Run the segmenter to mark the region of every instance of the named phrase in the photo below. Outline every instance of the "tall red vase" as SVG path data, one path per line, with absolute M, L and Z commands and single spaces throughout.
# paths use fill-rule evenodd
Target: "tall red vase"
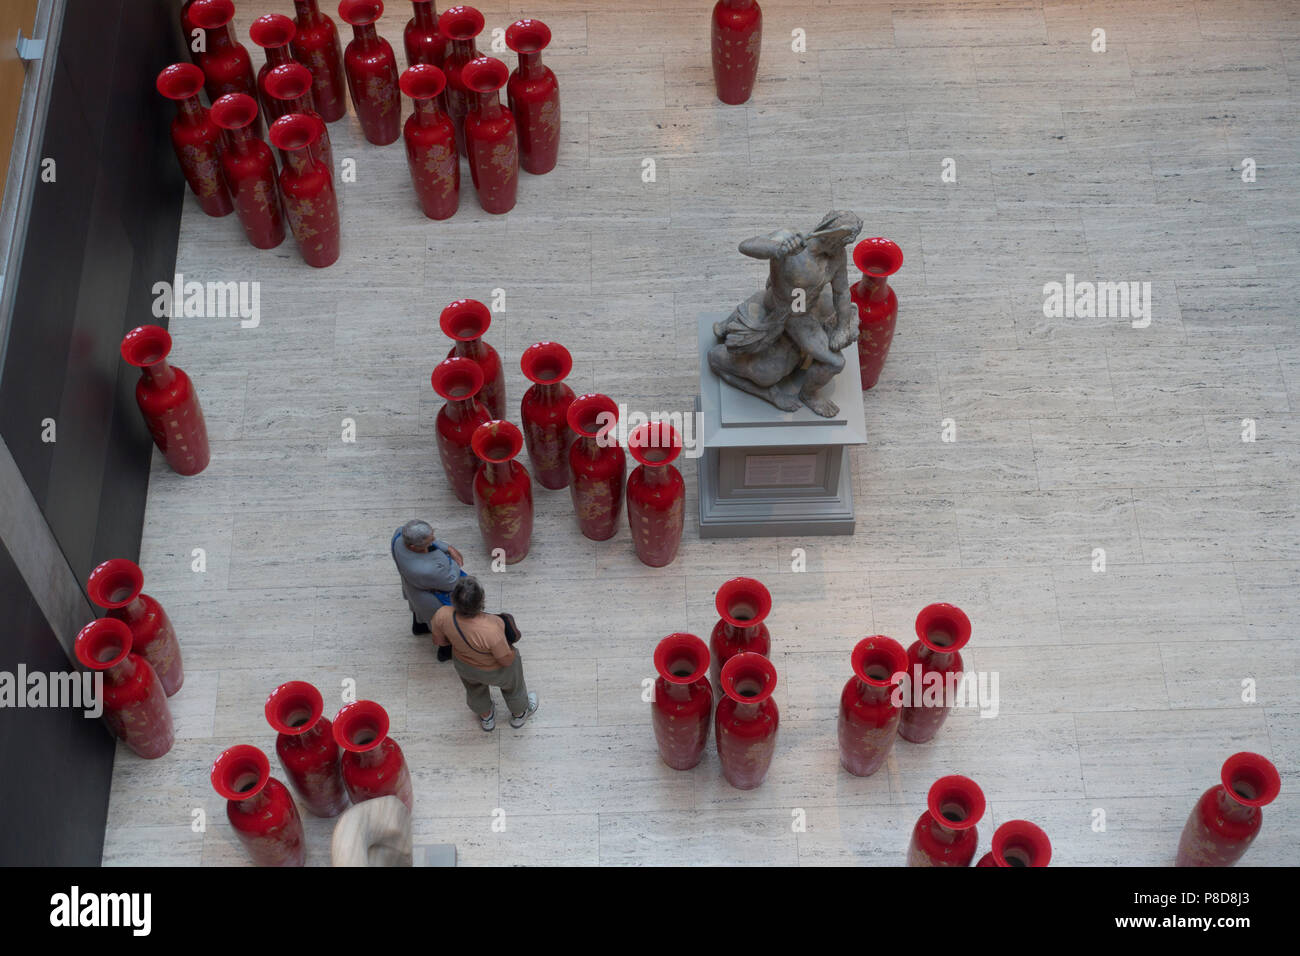
M 618 407 L 608 396 L 592 393 L 575 398 L 567 410 L 568 424 L 577 437 L 568 450 L 568 462 L 571 476 L 570 491 L 579 528 L 585 537 L 598 541 L 608 540 L 617 533 L 626 478 L 626 455 L 618 444 L 616 434 Z
M 1046 833 L 1033 823 L 1022 820 L 1013 820 L 1004 823 L 997 828 L 992 839 L 992 848 L 977 862 L 976 867 L 1047 867 L 1051 856 L 1051 845 Z
M 684 480 L 672 463 L 681 452 L 682 444 L 678 432 L 666 423 L 654 422 L 637 427 L 627 438 L 628 450 L 638 464 L 627 480 L 627 505 L 629 525 L 637 557 L 645 564 L 652 567 L 661 567 L 672 563 L 678 552 L 684 528 Z
M 166 362 L 173 343 L 167 331 L 157 326 L 141 326 L 126 334 L 121 344 L 120 353 L 128 364 L 140 368 L 141 376 L 135 388 L 136 400 L 155 443 L 171 468 L 179 474 L 188 476 L 200 473 L 209 463 L 210 447 L 202 410 L 192 382 L 186 372 Z
M 252 133 L 252 125 L 258 114 L 256 101 L 244 93 L 223 95 L 211 108 L 212 121 L 226 133 L 226 147 L 222 155 L 222 169 L 235 201 L 236 213 L 250 243 L 256 248 L 265 249 L 275 248 L 285 240 L 285 224 L 280 197 L 277 189 L 275 160 L 270 148 Z
M 852 286 L 850 296 L 858 310 L 860 336 L 857 343 L 862 389 L 871 389 L 877 382 L 886 360 L 896 327 L 897 311 L 897 298 L 887 279 L 900 269 L 903 261 L 901 249 L 892 241 L 878 237 L 863 240 L 855 247 L 853 257 L 855 265 L 863 272 L 863 278 Z
M 965 867 L 971 864 L 978 845 L 977 823 L 985 811 L 985 796 L 975 781 L 963 776 L 953 775 L 940 778 L 929 790 L 927 808 L 915 825 L 908 851 L 907 865 L 911 867 Z
M 555 342 L 540 342 L 525 349 L 521 357 L 521 370 L 532 385 L 524 394 L 521 404 L 521 420 L 532 471 L 541 486 L 555 491 L 568 486 L 570 478 L 567 452 L 574 437 L 568 425 L 567 412 L 576 395 L 564 381 L 572 368 L 572 359 L 567 349 Z
M 288 788 L 270 775 L 269 760 L 261 750 L 251 745 L 239 745 L 226 750 L 214 761 L 210 776 L 213 787 L 227 802 L 227 817 L 238 838 L 256 865 L 271 867 L 303 866 L 305 862 L 305 837 L 301 818 Z
M 294 0 L 296 33 L 290 46 L 295 59 L 310 69 L 313 78 L 312 97 L 315 107 L 326 122 L 335 122 L 346 114 L 346 82 L 342 59 L 341 46 L 336 26 L 331 18 L 319 10 L 318 0 Z
M 447 111 L 455 127 L 459 152 L 466 156 L 466 144 L 464 136 L 464 122 L 474 97 L 462 84 L 461 75 L 464 67 L 479 56 L 475 40 L 484 28 L 485 22 L 482 14 L 475 8 L 465 5 L 456 5 L 444 10 L 439 19 L 440 34 L 449 42 L 442 66 L 448 80 L 444 95 Z
M 323 716 L 323 699 L 319 691 L 309 682 L 293 681 L 281 685 L 269 695 L 264 710 L 268 722 L 277 733 L 276 752 L 290 784 L 309 811 L 314 815 L 328 818 L 336 816 L 348 807 L 349 801 L 342 777 L 341 750 L 333 735 L 331 722 Z
M 102 692 L 103 717 L 112 732 L 140 757 L 153 760 L 166 754 L 174 744 L 173 720 L 161 682 L 152 667 L 144 657 L 132 651 L 131 631 L 127 624 L 115 618 L 105 617 L 93 621 L 81 629 L 73 643 L 76 659 L 88 670 L 104 673 Z
M 195 0 L 189 11 L 191 19 L 205 34 L 205 53 L 196 53 L 195 60 L 205 74 L 205 86 L 210 102 L 215 103 L 220 97 L 229 93 L 243 93 L 256 99 L 258 92 L 251 58 L 247 49 L 235 38 L 231 24 L 235 14 L 235 7 L 232 0 Z M 259 116 L 254 122 L 254 134 L 260 138 L 264 132 Z
M 772 606 L 770 592 L 760 581 L 746 577 L 737 577 L 726 582 L 720 587 L 715 597 L 715 605 L 719 618 L 711 632 L 710 647 L 712 662 L 710 673 L 712 685 L 720 690 L 721 669 L 732 656 L 744 652 L 756 653 L 766 657 L 770 656 L 770 634 L 765 622 Z
M 307 115 L 317 122 L 319 137 L 311 151 L 331 172 L 334 168 L 331 140 L 323 117 L 315 110 L 312 92 L 312 74 L 303 64 L 294 62 L 277 66 L 268 72 L 264 83 L 271 105 L 267 114 L 272 123 L 281 116 L 296 113 Z
M 907 655 L 902 645 L 888 637 L 877 635 L 859 640 L 851 655 L 852 676 L 845 684 L 840 699 L 837 730 L 841 765 L 851 774 L 862 777 L 875 773 L 885 762 L 895 742 L 901 714 L 901 704 L 894 691 L 907 667 Z
M 908 650 L 908 682 L 905 686 L 903 713 L 899 724 L 899 734 L 912 743 L 924 743 L 933 739 L 948 716 L 950 705 L 947 689 L 953 679 L 962 674 L 963 666 L 960 650 L 971 638 L 971 623 L 963 611 L 951 604 L 937 603 L 926 606 L 918 615 L 915 626 L 918 639 Z
M 1196 803 L 1181 835 L 1176 861 L 1178 867 L 1225 867 L 1234 865 L 1245 853 L 1260 831 L 1262 824 L 1262 808 L 1272 802 L 1280 791 L 1280 777 L 1274 765 L 1260 754 L 1241 752 L 1230 756 L 1222 766 L 1221 783 L 1207 790 Z
M 477 300 L 461 299 L 451 303 L 440 313 L 440 329 L 455 342 L 447 357 L 467 357 L 480 365 L 484 376 L 484 385 L 479 397 L 493 418 L 505 420 L 506 414 L 505 376 L 499 355 L 493 347 L 481 339 L 491 324 L 491 313 L 486 305 Z
M 265 61 L 259 69 L 256 78 L 258 93 L 263 111 L 269 122 L 281 114 L 272 113 L 272 101 L 266 89 L 266 76 L 274 67 L 294 62 L 290 45 L 296 31 L 294 21 L 282 14 L 268 14 L 255 19 L 250 28 L 250 39 L 264 51 Z
M 398 72 L 394 53 L 389 42 L 378 34 L 375 24 L 385 11 L 381 0 L 342 0 L 339 5 L 339 16 L 353 27 L 354 37 L 344 50 L 344 66 L 352 101 L 366 139 L 374 145 L 387 145 L 396 141 L 401 134 L 401 108 Z
M 723 696 L 717 707 L 715 732 L 717 749 L 724 777 L 733 787 L 744 790 L 753 789 L 761 785 L 769 769 L 775 750 L 780 713 L 772 696 L 777 680 L 777 672 L 771 661 L 759 654 L 743 652 L 732 657 L 722 669 L 721 682 Z
M 762 24 L 762 12 L 756 0 L 718 0 L 713 10 L 711 42 L 713 71 L 717 96 L 724 103 L 733 105 L 742 104 L 750 98 L 756 81 L 761 46 Z
M 434 0 L 412 0 L 413 8 L 413 15 L 404 28 L 403 37 L 406 59 L 408 67 L 424 64 L 441 68 L 448 49 L 448 41 L 442 34 L 439 28 L 438 16 Z
M 233 211 L 234 206 L 220 163 L 223 142 L 221 130 L 211 121 L 209 112 L 202 106 L 198 96 L 204 81 L 202 70 L 193 64 L 177 63 L 164 68 L 157 76 L 156 88 L 165 97 L 175 102 L 177 114 L 171 121 L 170 132 L 173 147 L 185 178 L 205 214 L 221 218 Z
M 541 52 L 551 43 L 551 31 L 542 21 L 535 19 L 521 19 L 506 29 L 506 45 L 518 55 L 519 66 L 511 73 L 507 87 L 508 104 L 517 124 L 521 166 L 528 173 L 538 175 L 551 171 L 557 164 L 560 141 L 561 116 L 559 88 L 554 73 L 541 60 Z
M 333 728 L 334 739 L 345 752 L 342 756 L 342 773 L 347 792 L 353 803 L 390 795 L 398 797 L 409 809 L 413 811 L 413 792 L 409 770 L 400 747 L 388 734 L 389 719 L 385 710 L 375 702 L 361 700 L 344 706 L 335 717 Z
M 499 90 L 507 83 L 509 71 L 502 61 L 489 57 L 479 57 L 465 66 L 461 74 L 461 84 L 478 98 L 471 101 L 464 123 L 466 147 L 472 178 L 481 207 L 491 214 L 505 214 L 516 205 L 519 170 L 519 147 L 514 116 L 500 104 Z
M 328 267 L 338 260 L 340 252 L 339 212 L 331 172 L 313 153 L 324 125 L 319 119 L 303 114 L 286 114 L 271 124 L 270 141 L 280 151 L 284 161 L 279 178 L 280 190 L 288 220 L 301 254 L 308 265 L 319 268 Z
M 444 220 L 454 215 L 459 203 L 460 174 L 454 127 L 450 118 L 438 105 L 446 78 L 438 67 L 427 64 L 417 64 L 404 72 L 399 81 L 401 90 L 414 101 L 414 111 L 404 123 L 404 140 L 408 166 L 416 194 L 423 212 L 429 219 Z
M 702 757 L 707 740 L 713 706 L 713 690 L 706 676 L 709 665 L 709 654 L 704 642 L 694 635 L 675 632 L 659 641 L 654 654 L 654 663 L 658 676 L 655 682 L 652 703 L 652 723 L 660 756 L 669 767 L 678 770 L 687 770 L 696 766 Z
M 493 420 L 477 427 L 472 438 L 472 448 L 482 463 L 474 479 L 474 499 L 480 529 L 488 555 L 500 548 L 508 565 L 525 559 L 530 546 L 534 515 L 532 484 L 528 471 L 515 459 L 523 447 L 522 433 L 512 423 L 500 420 Z
M 472 447 L 473 434 L 479 426 L 489 421 L 492 417 L 478 399 L 483 383 L 481 368 L 468 358 L 448 358 L 435 367 L 431 379 L 433 390 L 446 401 L 436 417 L 436 429 L 439 457 L 444 473 L 456 496 L 462 503 L 474 505 L 473 486 L 480 462 Z
M 106 610 L 106 616 L 125 622 L 131 633 L 131 650 L 146 659 L 157 674 L 166 696 L 173 696 L 183 685 L 184 675 L 181 651 L 173 626 L 166 612 L 157 600 L 142 592 L 143 574 L 138 565 L 127 559 L 112 559 L 98 565 L 90 574 L 87 583 L 87 594 L 92 603 Z

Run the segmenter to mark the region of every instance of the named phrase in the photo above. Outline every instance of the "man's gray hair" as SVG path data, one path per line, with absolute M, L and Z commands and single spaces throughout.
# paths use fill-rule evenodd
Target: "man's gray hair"
M 402 526 L 402 536 L 404 544 L 409 547 L 417 547 L 425 545 L 434 537 L 435 533 L 431 525 L 422 520 L 410 520 Z

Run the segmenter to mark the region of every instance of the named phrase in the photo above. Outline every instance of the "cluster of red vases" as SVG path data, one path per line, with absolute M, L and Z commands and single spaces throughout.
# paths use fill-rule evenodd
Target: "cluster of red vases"
M 161 94 L 177 103 L 171 133 L 179 163 L 205 214 L 219 217 L 235 212 L 251 245 L 264 249 L 277 248 L 291 230 L 305 262 L 315 267 L 327 267 L 339 258 L 339 217 L 332 171 L 332 156 L 326 122 L 343 116 L 337 71 L 330 69 L 331 54 L 337 55 L 337 35 L 330 19 L 319 12 L 315 0 L 297 1 L 298 21 L 274 13 L 255 20 L 249 34 L 267 58 L 255 75 L 249 51 L 235 38 L 230 24 L 236 11 L 232 0 L 187 0 L 180 11 L 195 63 L 175 63 L 161 71 L 155 84 Z M 269 138 L 280 154 L 279 172 L 273 152 L 263 138 L 263 118 L 270 123 Z M 205 87 L 212 108 L 203 107 L 197 93 Z
M 323 697 L 311 683 L 292 680 L 272 691 L 265 704 L 265 718 L 277 733 L 276 752 L 291 787 L 270 776 L 270 763 L 263 750 L 247 744 L 226 749 L 214 762 L 210 777 L 215 790 L 227 800 L 227 817 L 254 864 L 265 866 L 302 866 L 305 861 L 305 840 L 302 822 L 293 793 L 314 816 L 333 818 L 352 804 L 383 796 L 396 796 L 410 809 L 414 806 L 410 773 L 399 745 L 388 736 L 389 718 L 380 704 L 363 700 L 344 705 L 332 722 L 323 716 Z
M 138 755 L 151 760 L 170 751 L 175 739 L 173 720 L 167 699 L 179 691 L 185 678 L 179 643 L 169 617 L 156 599 L 142 592 L 143 575 L 139 567 L 128 559 L 113 559 L 96 566 L 87 580 L 87 595 L 106 615 L 84 626 L 74 640 L 74 653 L 79 663 L 92 672 L 103 673 L 103 718 L 113 733 Z
M 771 608 L 771 595 L 761 583 L 751 578 L 735 578 L 720 587 L 715 601 L 719 616 L 708 646 L 694 634 L 674 633 L 660 640 L 653 657 L 657 673 L 652 700 L 652 723 L 660 755 L 667 765 L 680 771 L 694 768 L 703 756 L 711 720 L 723 776 L 734 788 L 746 790 L 761 786 L 774 757 L 780 714 L 772 695 L 777 683 L 777 671 L 769 659 L 770 637 L 764 621 Z M 715 683 L 721 695 L 714 715 Z
M 678 551 L 684 526 L 684 481 L 672 463 L 683 448 L 681 438 L 668 423 L 652 422 L 634 429 L 626 443 L 638 466 L 627 476 L 625 454 L 614 433 L 619 407 L 607 396 L 593 393 L 577 397 L 565 381 L 572 369 L 571 354 L 559 343 L 539 342 L 524 350 L 519 361 L 524 375 L 532 383 L 519 404 L 522 429 L 507 421 L 504 374 L 500 356 L 483 338 L 492 321 L 488 307 L 477 300 L 462 299 L 449 304 L 440 315 L 441 330 L 455 343 L 431 376 L 432 387 L 444 401 L 435 422 L 439 459 L 448 483 L 460 501 L 475 506 L 487 554 L 510 565 L 524 559 L 529 551 L 534 518 L 532 478 L 548 490 L 569 488 L 579 529 L 590 540 L 607 540 L 616 534 L 625 489 L 629 524 L 637 556 L 647 565 L 658 567 L 672 563 Z M 515 459 L 526 445 L 533 474 Z

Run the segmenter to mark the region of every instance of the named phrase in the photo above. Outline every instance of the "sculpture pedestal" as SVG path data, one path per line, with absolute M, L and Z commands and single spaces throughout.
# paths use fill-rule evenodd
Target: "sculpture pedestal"
M 709 313 L 699 318 L 700 392 L 695 409 L 702 414 L 700 442 L 704 452 L 697 466 L 701 538 L 853 534 L 855 523 L 852 495 L 851 457 L 845 448 L 867 442 L 861 387 L 851 366 L 836 376 L 824 392 L 841 408 L 835 418 L 822 418 L 806 408 L 787 413 L 720 380 L 708 366 L 707 353 L 716 342 L 712 326 L 727 316 Z

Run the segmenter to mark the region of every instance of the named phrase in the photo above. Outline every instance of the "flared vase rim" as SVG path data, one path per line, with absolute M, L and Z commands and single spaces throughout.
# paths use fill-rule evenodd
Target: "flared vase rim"
M 432 64 L 415 64 L 404 71 L 399 78 L 399 86 L 403 94 L 415 100 L 427 100 L 435 98 L 442 93 L 446 86 L 446 76 L 443 70 Z
M 390 721 L 385 709 L 375 701 L 359 700 L 343 706 L 336 715 L 333 721 L 332 733 L 339 746 L 352 753 L 365 753 L 380 747 L 387 738 L 390 726 Z M 350 734 L 355 728 L 356 722 L 368 718 L 373 720 L 375 725 L 375 736 L 373 740 L 363 744 L 354 743 L 350 738 Z
M 175 63 L 163 68 L 158 74 L 155 84 L 156 88 L 161 95 L 173 101 L 180 102 L 196 97 L 204 87 L 205 77 L 201 68 L 192 63 Z
M 724 694 L 737 703 L 746 704 L 760 704 L 771 698 L 776 688 L 778 677 L 774 664 L 764 655 L 746 651 L 734 655 L 723 665 L 720 675 L 720 684 Z M 736 688 L 737 681 L 753 678 L 763 681 L 758 693 L 753 696 L 743 696 Z
M 549 341 L 543 341 L 531 345 L 524 350 L 520 359 L 521 371 L 530 382 L 537 385 L 554 385 L 563 382 L 572 371 L 573 362 L 571 354 L 561 343 Z M 546 360 L 558 364 L 559 373 L 552 377 L 544 378 L 538 374 L 538 365 Z
M 264 83 L 267 93 L 276 100 L 292 101 L 304 96 L 312 87 L 313 79 L 310 69 L 302 64 L 295 61 L 276 65 L 265 73 Z
M 479 56 L 466 63 L 460 74 L 460 84 L 473 92 L 481 95 L 499 92 L 509 80 L 510 71 L 505 62 L 490 56 Z
M 471 401 L 480 394 L 485 383 L 482 369 L 477 362 L 465 357 L 453 356 L 445 359 L 436 366 L 431 374 L 431 386 L 437 395 L 447 401 Z M 469 377 L 468 390 L 461 394 L 453 394 L 452 390 L 454 383 L 461 376 Z
M 1013 866 L 1004 854 L 1013 840 L 1019 844 L 1028 844 L 1031 859 L 1026 865 L 1032 867 L 1047 867 L 1051 857 L 1051 844 L 1045 830 L 1030 821 L 1017 819 L 1004 822 L 996 829 L 992 839 L 991 851 L 998 866 L 1007 867 Z
M 915 634 L 922 644 L 933 652 L 950 654 L 959 652 L 968 644 L 972 634 L 972 626 L 969 618 L 961 608 L 946 602 L 937 602 L 926 605 L 918 614 L 915 623 Z M 952 641 L 947 645 L 939 645 L 930 636 L 930 624 L 942 617 L 948 618 L 953 627 Z
M 577 395 L 566 411 L 566 421 L 575 434 L 583 438 L 598 439 L 608 436 L 618 422 L 618 405 L 609 395 L 594 392 Z M 608 424 L 602 426 L 597 424 L 594 430 L 587 429 L 585 425 L 588 409 L 598 408 L 596 419 L 601 411 L 612 413 L 614 417 Z
M 224 130 L 230 131 L 244 129 L 252 125 L 260 113 L 256 100 L 246 93 L 234 92 L 219 97 L 210 107 L 209 114 L 214 124 Z
M 708 674 L 711 662 L 709 651 L 703 640 L 696 635 L 684 632 L 674 632 L 661 639 L 656 646 L 654 654 L 654 664 L 659 677 L 668 683 L 685 686 L 696 683 Z M 671 671 L 669 658 L 689 649 L 695 655 L 695 667 L 689 675 L 683 676 L 674 675 Z
M 307 113 L 287 113 L 276 119 L 271 125 L 268 135 L 273 146 L 286 152 L 296 152 L 313 146 L 320 139 L 320 128 Z
M 974 780 L 963 775 L 948 775 L 938 779 L 929 789 L 927 799 L 927 809 L 931 817 L 940 825 L 949 830 L 959 831 L 974 828 L 982 818 L 986 809 L 986 799 L 982 790 Z M 961 821 L 953 821 L 944 815 L 943 807 L 946 802 L 961 799 L 967 814 Z
M 93 569 L 87 580 L 87 593 L 91 601 L 98 606 L 107 609 L 117 609 L 128 606 L 141 595 L 143 586 L 143 573 L 138 564 L 126 558 L 114 558 L 102 562 Z M 129 590 L 127 598 L 117 600 L 110 597 L 112 592 L 124 586 Z
M 463 42 L 475 39 L 481 34 L 485 26 L 485 18 L 479 10 L 469 5 L 455 5 L 444 10 L 438 17 L 439 33 L 446 39 Z
M 452 302 L 441 311 L 439 321 L 442 332 L 450 338 L 458 342 L 471 342 L 481 339 L 489 330 L 491 323 L 491 311 L 485 303 L 474 299 L 460 299 Z M 481 321 L 481 327 L 475 334 L 461 334 L 456 325 L 467 317 Z
M 236 9 L 233 0 L 196 0 L 190 8 L 189 18 L 198 27 L 205 30 L 216 30 L 229 25 L 235 17 Z
M 1281 787 L 1280 775 L 1273 763 L 1258 753 L 1242 751 L 1234 754 L 1226 759 L 1221 769 L 1221 783 L 1230 798 L 1241 805 L 1254 808 L 1260 808 L 1269 804 L 1279 795 Z M 1242 773 L 1249 773 L 1254 779 L 1249 782 L 1257 789 L 1254 797 L 1245 797 L 1236 788 L 1242 781 Z
M 666 467 L 676 461 L 683 449 L 682 439 L 674 427 L 666 422 L 651 422 L 637 426 L 627 437 L 627 448 L 632 457 L 641 465 L 649 467 Z M 668 436 L 668 443 L 638 441 L 638 436 L 648 435 L 653 428 L 658 436 L 662 436 L 666 430 Z M 664 450 L 668 453 L 661 460 L 653 460 L 645 456 L 646 449 Z
M 363 27 L 375 24 L 384 15 L 384 5 L 382 0 L 340 0 L 338 11 L 340 18 L 353 27 Z
M 721 619 L 731 626 L 739 628 L 754 628 L 764 623 L 771 611 L 772 601 L 770 590 L 761 582 L 751 577 L 739 576 L 725 581 L 719 588 L 715 596 L 715 609 Z M 752 593 L 756 605 L 753 616 L 748 619 L 740 619 L 731 612 L 731 605 L 734 600 L 747 592 Z
M 249 30 L 251 40 L 258 46 L 264 49 L 278 49 L 290 45 L 296 34 L 297 28 L 292 18 L 278 13 L 271 13 L 260 16 L 253 21 Z
M 492 419 L 479 425 L 471 435 L 471 447 L 475 455 L 484 462 L 492 464 L 505 464 L 514 460 L 521 453 L 523 446 L 523 435 L 519 428 L 512 423 L 503 419 Z M 503 456 L 488 456 L 485 452 L 487 443 L 504 437 L 508 442 L 509 453 Z
M 880 688 L 888 688 L 900 683 L 907 670 L 908 659 L 906 650 L 901 643 L 885 635 L 872 635 L 857 641 L 851 654 L 851 667 L 856 678 L 866 684 Z M 879 651 L 885 660 L 879 661 L 888 668 L 888 676 L 882 679 L 871 676 L 866 671 L 876 662 L 869 662 L 867 658 L 873 651 Z
M 152 325 L 143 325 L 132 330 L 125 335 L 120 347 L 120 354 L 127 363 L 138 368 L 149 368 L 166 360 L 172 348 L 172 340 L 168 331 L 160 326 Z
M 551 30 L 544 22 L 536 18 L 526 17 L 516 21 L 506 28 L 505 41 L 508 48 L 517 54 L 524 55 L 536 55 L 548 48 L 553 39 Z M 529 43 L 532 38 L 535 42 Z
M 899 244 L 883 237 L 871 237 L 859 241 L 854 248 L 852 257 L 855 266 L 869 278 L 887 278 L 897 273 L 903 265 L 903 253 Z M 883 265 L 876 267 L 876 261 L 883 261 Z M 880 260 L 873 260 L 873 256 Z
M 213 763 L 210 774 L 211 782 L 218 795 L 230 801 L 241 802 L 256 796 L 264 790 L 270 779 L 270 765 L 268 756 L 258 747 L 246 744 L 231 747 L 222 752 Z M 244 790 L 235 790 L 232 778 L 238 773 L 239 764 L 251 764 L 245 772 L 255 771 L 257 775 L 255 784 Z
M 264 707 L 264 714 L 272 729 L 287 736 L 298 736 L 312 730 L 323 717 L 324 707 L 323 697 L 318 688 L 306 681 L 288 681 L 275 688 L 268 697 Z M 302 697 L 309 709 L 309 718 L 300 724 L 292 725 L 282 718 L 283 711 L 291 707 L 291 701 Z
M 102 617 L 87 623 L 78 633 L 74 641 L 74 653 L 80 663 L 88 669 L 94 671 L 106 671 L 119 664 L 129 656 L 132 650 L 133 636 L 129 626 L 118 618 Z M 98 652 L 110 642 L 116 642 L 118 646 L 116 653 L 110 658 L 101 660 Z

